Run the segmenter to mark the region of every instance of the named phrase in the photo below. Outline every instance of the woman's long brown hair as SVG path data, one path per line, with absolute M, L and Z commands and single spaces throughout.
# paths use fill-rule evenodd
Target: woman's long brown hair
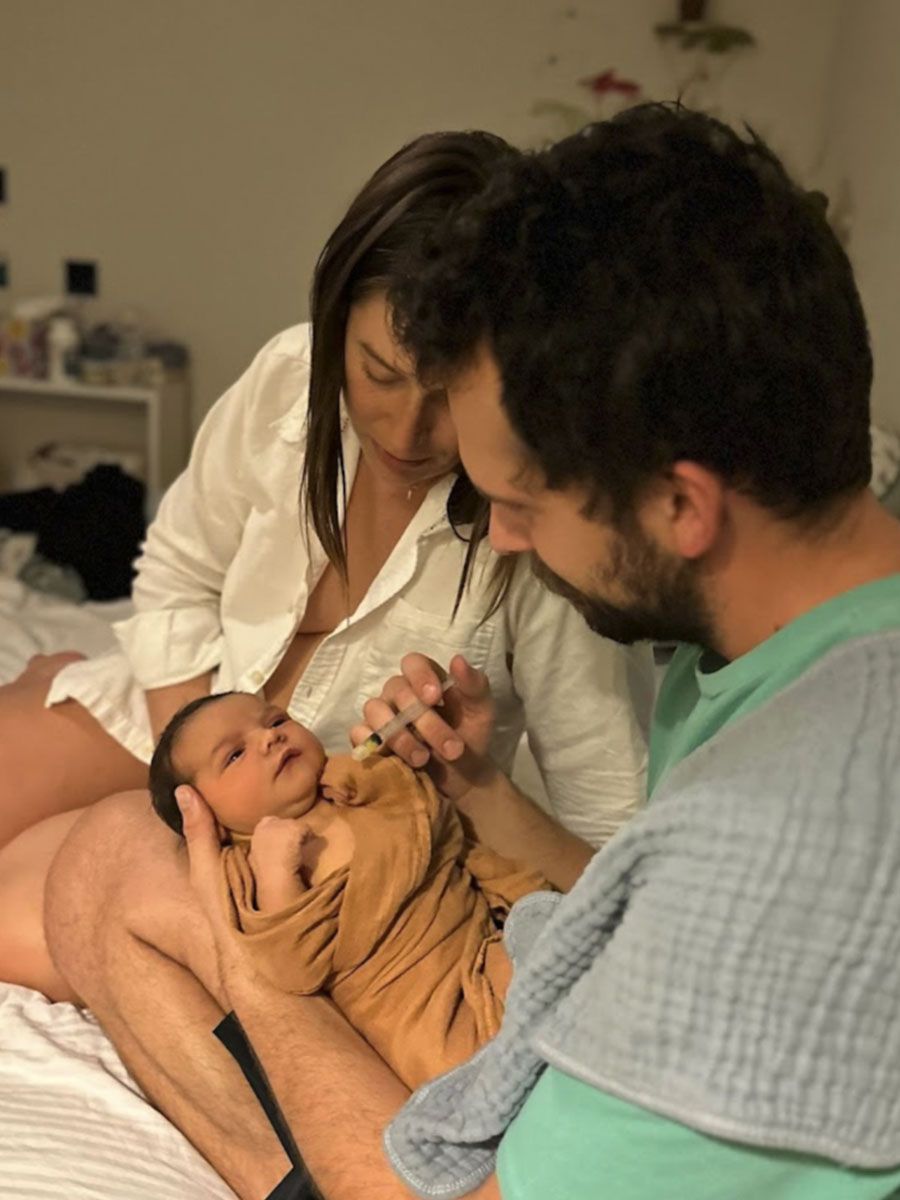
M 346 583 L 348 573 L 346 540 L 340 517 L 339 495 L 346 506 L 347 482 L 341 444 L 340 394 L 344 385 L 345 333 L 351 304 L 374 292 L 389 291 L 411 249 L 458 205 L 482 189 L 493 167 L 502 159 L 517 152 L 497 136 L 482 132 L 450 132 L 422 135 L 384 162 L 360 191 L 321 252 L 314 274 L 310 306 L 312 341 L 306 452 L 301 481 L 301 506 L 330 560 Z M 489 510 L 461 468 L 448 500 L 448 518 L 455 533 L 468 543 L 454 614 L 470 581 L 479 544 L 487 532 Z M 489 578 L 485 619 L 498 609 L 508 589 L 515 560 L 499 558 Z

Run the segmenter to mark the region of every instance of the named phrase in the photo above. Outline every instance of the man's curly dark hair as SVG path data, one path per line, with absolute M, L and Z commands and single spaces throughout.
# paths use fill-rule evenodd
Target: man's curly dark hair
M 848 259 L 825 218 L 822 199 L 795 186 L 774 154 L 751 132 L 744 138 L 711 117 L 671 104 L 639 106 L 544 150 L 499 165 L 483 193 L 468 202 L 411 262 L 404 281 L 390 292 L 397 332 L 425 376 L 450 380 L 484 342 L 500 366 L 505 410 L 515 431 L 534 455 L 551 487 L 583 483 L 596 503 L 624 514 L 642 485 L 679 459 L 696 460 L 783 517 L 814 519 L 838 497 L 864 488 L 870 477 L 869 405 L 872 365 L 865 318 Z

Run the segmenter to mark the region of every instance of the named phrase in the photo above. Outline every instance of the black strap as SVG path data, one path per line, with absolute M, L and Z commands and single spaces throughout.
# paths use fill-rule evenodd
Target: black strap
M 270 1194 L 267 1200 L 323 1200 L 305 1165 L 259 1060 L 236 1015 L 232 1011 L 214 1028 L 213 1033 L 234 1059 L 254 1093 L 292 1165 L 292 1169 Z

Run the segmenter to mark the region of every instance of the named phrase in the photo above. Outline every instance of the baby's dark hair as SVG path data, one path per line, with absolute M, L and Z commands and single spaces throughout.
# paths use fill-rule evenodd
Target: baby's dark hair
M 175 789 L 180 785 L 194 782 L 183 773 L 177 770 L 174 763 L 174 753 L 178 737 L 192 716 L 207 705 L 235 693 L 225 692 L 204 696 L 191 701 L 176 712 L 163 731 L 154 750 L 149 769 L 149 786 L 153 809 L 168 826 L 179 835 L 183 836 L 182 817 L 175 798 Z

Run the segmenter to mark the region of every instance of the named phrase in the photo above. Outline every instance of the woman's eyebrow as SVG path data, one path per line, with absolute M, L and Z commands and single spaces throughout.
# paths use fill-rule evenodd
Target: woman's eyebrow
M 404 374 L 397 366 L 389 363 L 383 358 L 364 340 L 360 340 L 359 344 L 361 348 L 381 365 L 385 370 L 402 377 Z

